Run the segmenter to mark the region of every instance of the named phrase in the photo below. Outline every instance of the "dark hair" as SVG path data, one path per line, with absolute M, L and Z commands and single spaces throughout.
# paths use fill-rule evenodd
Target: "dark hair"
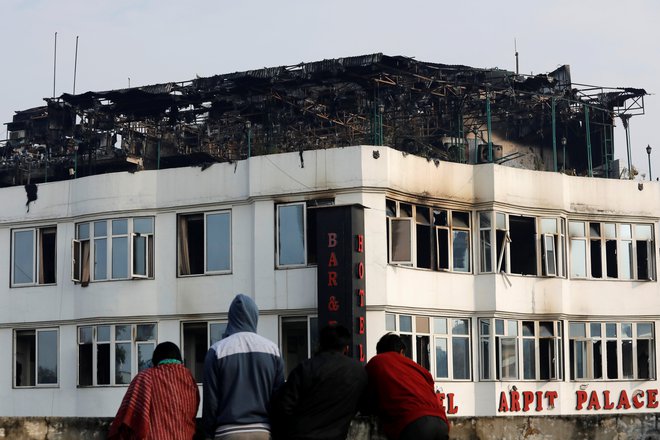
M 392 333 L 388 333 L 381 337 L 376 346 L 377 354 L 389 352 L 398 352 L 405 351 L 406 345 L 399 335 Z
M 177 345 L 172 342 L 167 341 L 161 343 L 157 345 L 153 353 L 152 358 L 152 365 L 156 366 L 162 361 L 166 359 L 174 359 L 182 362 L 182 358 L 180 350 Z
M 348 329 L 341 325 L 329 325 L 322 328 L 320 332 L 320 347 L 321 351 L 343 351 L 344 348 L 350 344 L 351 339 L 351 335 Z

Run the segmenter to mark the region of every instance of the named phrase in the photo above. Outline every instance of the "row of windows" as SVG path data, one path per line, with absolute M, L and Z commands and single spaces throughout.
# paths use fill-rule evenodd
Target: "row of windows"
M 98 281 L 154 278 L 154 260 L 155 232 L 154 217 L 134 217 L 91 221 L 75 224 L 75 238 L 72 243 L 72 280 L 84 286 Z M 179 215 L 177 221 L 177 274 L 183 276 L 230 273 L 232 269 L 232 214 L 230 210 Z M 12 231 L 12 249 L 11 286 L 47 285 L 56 283 L 56 241 L 57 229 L 54 225 L 45 227 L 16 229 Z M 314 209 L 306 209 L 314 206 L 332 204 L 333 200 L 322 200 L 304 203 L 279 204 L 276 209 L 276 266 L 280 268 L 303 266 L 315 262 Z
M 474 218 L 476 225 L 472 224 L 472 212 L 411 204 L 388 199 L 386 205 L 388 236 L 388 256 L 390 263 L 443 271 L 462 272 L 501 273 L 555 277 L 587 278 L 598 279 L 655 280 L 653 224 L 575 221 L 568 221 L 568 238 L 566 219 L 559 217 L 539 217 L 487 211 L 477 212 Z M 479 254 L 477 258 L 470 257 L 473 249 Z M 476 234 L 477 246 L 472 244 Z M 471 267 L 478 262 L 478 270 Z
M 559 321 L 543 321 L 478 318 L 479 380 L 515 380 L 552 381 L 564 379 L 563 344 L 568 341 L 570 380 L 646 380 L 655 378 L 655 351 L 654 324 L 647 322 L 568 322 L 568 338 L 563 338 L 563 323 Z M 136 373 L 148 367 L 158 339 L 156 323 L 139 324 L 105 324 L 78 326 L 78 385 L 84 387 L 128 384 Z M 386 314 L 386 330 L 400 333 L 407 346 L 406 355 L 430 371 L 438 381 L 473 381 L 471 318 L 421 316 Z M 15 330 L 14 343 L 15 387 L 54 386 L 58 385 L 58 328 Z M 226 327 L 226 321 L 182 322 L 181 331 L 181 345 L 184 362 L 198 382 L 202 382 L 204 361 L 209 346 L 221 339 Z M 280 348 L 288 371 L 317 351 L 317 317 L 282 317 Z
M 479 380 L 523 380 L 544 381 L 563 380 L 565 376 L 563 323 L 559 321 L 544 321 L 479 318 L 477 324 L 478 328 Z M 568 340 L 570 357 L 570 380 L 609 380 L 618 379 L 641 380 L 655 378 L 654 323 L 642 322 L 569 322 Z M 471 320 L 466 318 L 431 317 L 387 314 L 386 319 L 386 330 L 399 332 L 407 345 L 406 355 L 430 371 L 437 380 L 472 380 Z

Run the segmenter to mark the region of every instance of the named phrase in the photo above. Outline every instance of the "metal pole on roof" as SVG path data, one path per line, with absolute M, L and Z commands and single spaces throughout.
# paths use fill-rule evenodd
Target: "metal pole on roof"
M 591 145 L 590 128 L 589 108 L 585 103 L 584 107 L 585 111 L 585 120 L 586 136 L 587 148 L 588 170 L 588 176 L 593 178 L 592 155 Z
M 493 147 L 491 137 L 491 110 L 490 93 L 488 90 L 487 95 L 486 105 L 487 115 L 487 125 L 488 147 L 488 162 L 491 163 L 493 162 Z
M 53 98 L 55 98 L 56 92 L 56 70 L 57 50 L 57 32 L 55 32 L 54 37 L 54 59 L 53 80 Z
M 628 168 L 628 178 L 631 179 L 634 177 L 632 171 L 631 148 L 630 144 L 629 121 L 630 115 L 623 114 L 625 115 L 620 115 L 620 117 L 624 126 L 626 137 L 627 154 Z
M 79 37 L 77 35 L 76 37 L 75 53 L 74 62 L 74 66 L 73 85 L 73 90 L 72 94 L 75 95 L 76 83 L 77 66 L 78 50 L 78 41 Z
M 557 150 L 556 127 L 556 101 L 554 96 L 552 99 L 552 134 L 553 156 L 553 168 L 556 173 L 558 171 L 557 156 Z

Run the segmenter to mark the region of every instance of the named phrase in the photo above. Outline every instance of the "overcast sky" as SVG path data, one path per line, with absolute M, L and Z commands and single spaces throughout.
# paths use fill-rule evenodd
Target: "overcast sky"
M 372 53 L 409 56 L 421 61 L 515 70 L 514 37 L 520 54 L 520 73 L 545 73 L 570 63 L 573 82 L 600 86 L 644 88 L 650 95 L 645 98 L 646 114 L 630 119 L 633 164 L 643 173 L 648 173 L 646 145 L 652 145 L 653 177 L 660 177 L 660 143 L 653 130 L 660 124 L 660 9 L 660 0 L 561 0 L 547 1 L 517 0 L 464 0 L 451 2 L 439 0 L 343 0 L 323 1 L 305 0 L 235 1 L 111 0 L 1 0 L 0 46 L 2 57 L 0 73 L 0 123 L 10 122 L 14 111 L 43 105 L 43 98 L 53 95 L 54 32 L 58 32 L 57 49 L 56 95 L 72 91 L 76 35 L 79 39 L 76 92 L 116 89 L 131 86 L 186 80 L 196 77 Z M 615 153 L 627 167 L 625 135 L 619 119 L 615 131 Z

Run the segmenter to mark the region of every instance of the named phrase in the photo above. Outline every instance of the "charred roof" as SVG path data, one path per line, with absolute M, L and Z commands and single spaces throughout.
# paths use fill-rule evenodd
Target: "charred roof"
M 541 75 L 521 75 L 505 70 L 421 62 L 408 57 L 375 54 L 231 73 L 186 81 L 46 98 L 47 105 L 18 112 L 7 125 L 9 136 L 0 147 L 0 186 L 24 184 L 28 181 L 54 180 L 121 170 L 152 169 L 239 160 L 254 155 L 363 144 L 385 145 L 429 158 L 471 163 L 489 161 L 549 170 L 558 169 L 557 144 L 569 145 L 560 168 L 581 174 L 610 176 L 613 149 L 611 133 L 615 116 L 643 113 L 644 89 L 583 86 L 572 84 L 568 65 Z M 550 161 L 549 150 L 555 151 Z

